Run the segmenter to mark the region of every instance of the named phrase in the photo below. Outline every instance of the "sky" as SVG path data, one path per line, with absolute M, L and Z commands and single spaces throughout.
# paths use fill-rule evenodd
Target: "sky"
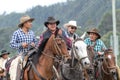
M 65 2 L 68 0 L 0 0 L 0 14 L 3 14 L 5 12 L 8 14 L 12 12 L 21 12 L 19 13 L 23 12 L 27 11 L 26 10 L 36 6 L 38 5 L 45 6 L 51 5 L 59 2 Z

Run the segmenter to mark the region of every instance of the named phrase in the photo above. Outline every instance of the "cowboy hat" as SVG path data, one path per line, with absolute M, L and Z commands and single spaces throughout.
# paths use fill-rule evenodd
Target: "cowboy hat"
M 99 32 L 96 28 L 92 28 L 91 30 L 87 31 L 88 35 L 91 33 L 94 33 L 98 35 L 98 39 L 102 38 L 101 37 L 100 33 Z
M 67 23 L 63 25 L 65 26 L 63 27 L 68 28 L 70 26 L 72 26 L 78 28 L 77 23 L 78 22 L 72 20 Z
M 22 27 L 23 24 L 28 21 L 33 21 L 34 19 L 35 18 L 30 18 L 30 16 L 26 15 L 24 17 L 23 15 L 20 19 L 20 24 L 19 22 L 18 27 Z
M 47 21 L 44 22 L 44 24 L 47 28 L 47 24 L 52 23 L 56 23 L 57 25 L 61 22 L 59 20 L 55 20 L 55 18 L 53 17 L 48 17 Z
M 5 50 L 2 50 L 0 56 L 1 57 L 3 56 L 1 55 L 7 54 L 11 54 Z

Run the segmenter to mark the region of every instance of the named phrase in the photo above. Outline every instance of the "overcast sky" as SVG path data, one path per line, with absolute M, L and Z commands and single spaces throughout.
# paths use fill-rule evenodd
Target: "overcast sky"
M 0 14 L 1 14 L 5 12 L 9 13 L 14 12 L 23 12 L 30 8 L 31 8 L 37 5 L 45 6 L 46 4 L 48 6 L 49 5 L 60 2 L 66 2 L 66 0 L 0 0 Z

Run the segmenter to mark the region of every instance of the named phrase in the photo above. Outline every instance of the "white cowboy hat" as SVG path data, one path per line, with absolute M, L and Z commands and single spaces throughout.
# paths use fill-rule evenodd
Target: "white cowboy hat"
M 78 22 L 72 20 L 67 23 L 63 25 L 65 26 L 63 27 L 68 28 L 70 26 L 72 26 L 78 28 L 77 23 Z

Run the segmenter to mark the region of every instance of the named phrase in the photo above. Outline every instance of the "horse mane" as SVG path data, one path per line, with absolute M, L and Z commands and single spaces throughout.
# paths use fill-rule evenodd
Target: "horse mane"
M 83 39 L 82 38 L 78 38 L 74 40 L 74 43 L 80 40 L 83 41 Z
M 38 48 L 38 51 L 36 52 L 37 53 L 32 56 L 33 59 L 32 60 L 35 65 L 38 63 L 39 58 L 42 54 L 42 52 L 44 49 L 48 40 L 50 39 L 49 38 L 45 39 L 44 39 L 41 44 Z

